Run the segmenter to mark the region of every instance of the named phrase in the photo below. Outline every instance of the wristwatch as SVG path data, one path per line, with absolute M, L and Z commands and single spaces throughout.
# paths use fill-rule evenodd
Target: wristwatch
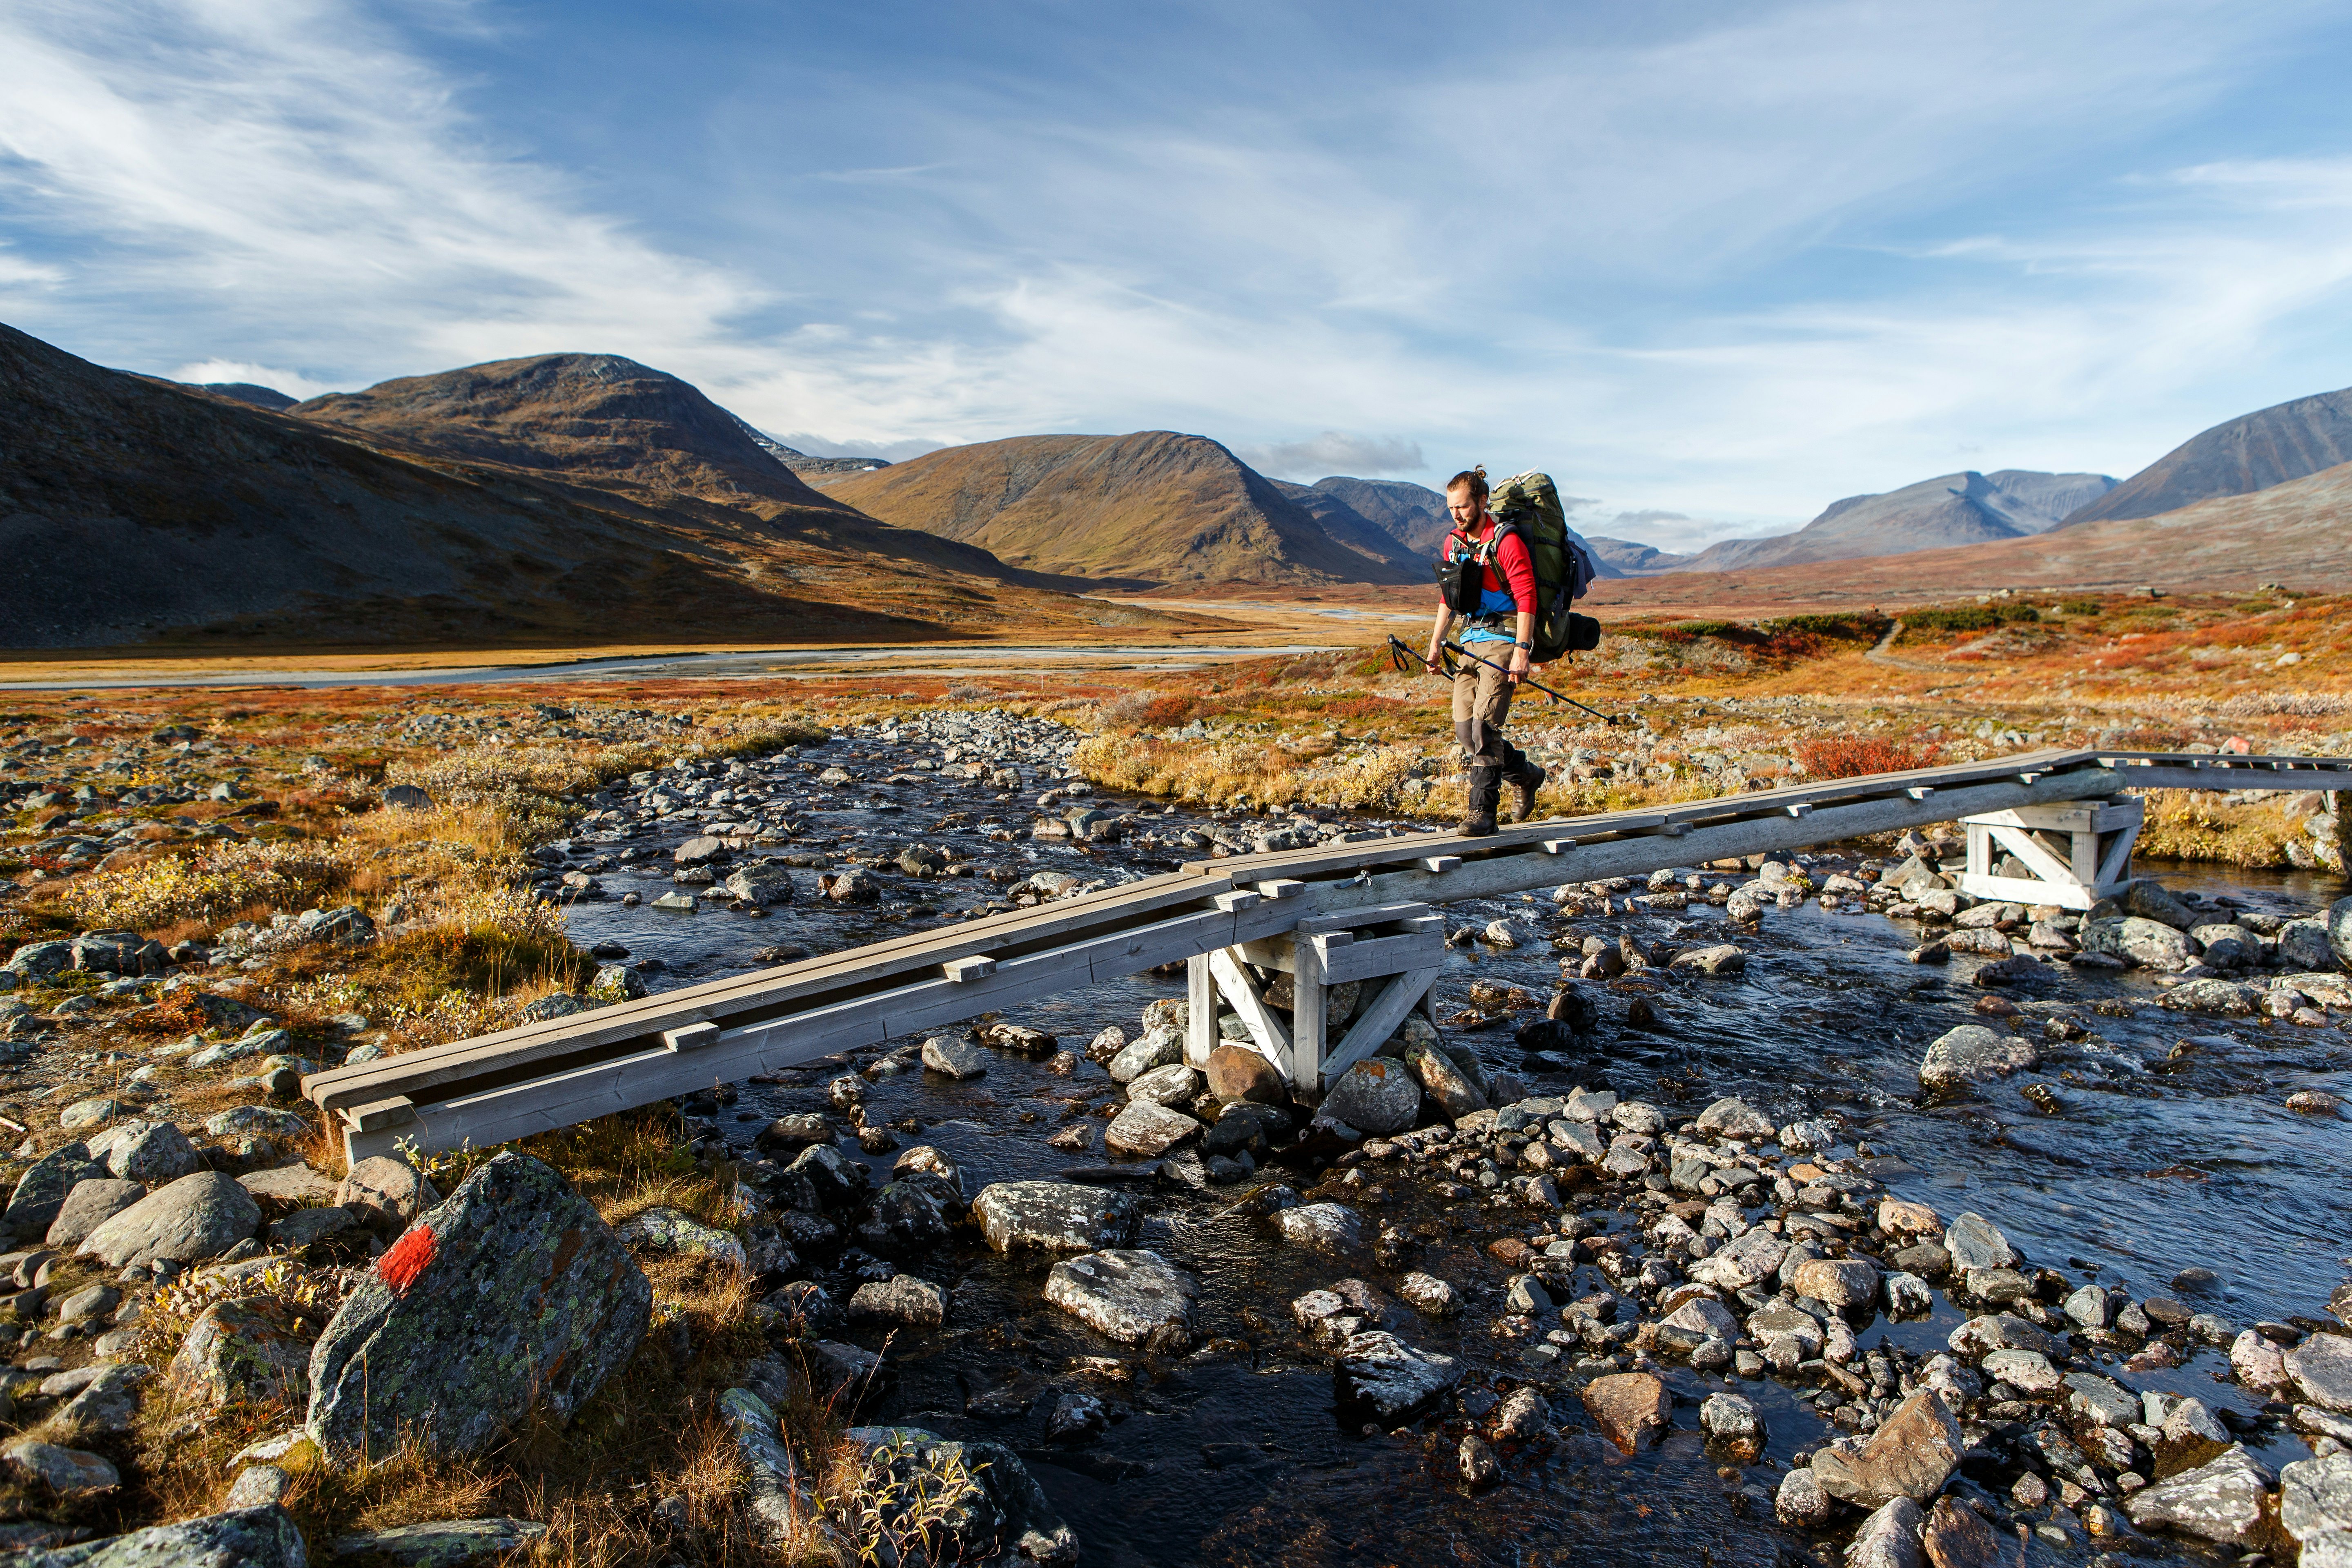
M 1528 641 L 1522 640 L 1515 642 L 1514 646 L 1519 648 L 1531 650 L 1532 643 Z

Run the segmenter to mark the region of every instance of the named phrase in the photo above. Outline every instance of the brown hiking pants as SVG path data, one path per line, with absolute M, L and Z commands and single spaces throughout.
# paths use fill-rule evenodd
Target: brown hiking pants
M 1501 732 L 1515 689 L 1502 671 L 1488 665 L 1465 662 L 1458 667 L 1454 679 L 1452 713 L 1454 731 L 1468 766 L 1499 768 L 1505 766 L 1507 745 Z M 1507 645 L 1498 645 L 1504 651 L 1493 657 L 1498 664 L 1509 656 Z M 1480 649 L 1481 658 L 1489 657 L 1480 645 L 1470 645 Z

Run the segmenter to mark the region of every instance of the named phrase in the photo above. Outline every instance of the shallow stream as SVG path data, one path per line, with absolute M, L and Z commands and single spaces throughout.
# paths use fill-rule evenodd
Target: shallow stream
M 1503 979 L 1541 1001 L 1559 971 L 1547 938 L 1564 927 L 1695 944 L 1731 938 L 1751 954 L 1743 977 L 1652 981 L 1655 1028 L 1623 1026 L 1635 983 L 1586 983 L 1604 1022 L 1573 1073 L 1544 1072 L 1512 1040 L 1512 1019 L 1472 1034 L 1488 1068 L 1522 1073 L 1536 1094 L 1605 1086 L 1686 1119 L 1717 1096 L 1738 1093 L 1781 1121 L 1827 1116 L 1896 1195 L 1992 1217 L 2033 1262 L 2145 1296 L 2175 1295 L 2234 1324 L 2316 1314 L 2352 1263 L 2352 1121 L 2296 1116 L 2282 1102 L 2305 1087 L 2352 1097 L 2352 1034 L 2162 1011 L 2149 979 L 2066 971 L 2056 987 L 2019 996 L 2032 1010 L 2081 1013 L 2095 1037 L 2050 1053 L 2039 1079 L 2060 1093 L 2054 1115 L 2005 1084 L 1963 1100 L 1924 1098 L 1916 1069 L 1929 1040 L 1975 1016 L 1974 956 L 1932 970 L 1905 963 L 1917 929 L 1855 910 L 1769 910 L 1760 932 L 1718 935 L 1718 910 L 1559 920 L 1548 899 L 1517 897 L 1449 907 L 1449 927 L 1522 916 L 1522 947 L 1450 949 L 1435 1012 L 1451 1017 L 1472 979 Z M 1087 1563 L 1760 1563 L 1814 1555 L 1814 1542 L 1773 1522 L 1768 1497 L 1792 1457 L 1832 1435 L 1790 1384 L 1672 1371 L 1676 1430 L 1655 1450 L 1628 1458 L 1592 1433 L 1563 1373 L 1531 1372 L 1517 1342 L 1489 1337 L 1492 1308 L 1401 1330 L 1413 1343 L 1467 1359 L 1466 1390 L 1548 1379 L 1568 1434 L 1546 1452 L 1506 1453 L 1504 1484 L 1475 1496 L 1458 1479 L 1452 1434 L 1427 1421 L 1384 1434 L 1335 1403 L 1333 1375 L 1289 1319 L 1292 1298 L 1353 1274 L 1392 1292 L 1396 1271 L 1287 1248 L 1263 1221 L 1223 1212 L 1253 1182 L 1200 1192 L 1151 1184 L 1143 1240 L 1201 1279 L 1200 1351 L 1147 1362 L 1042 1303 L 1048 1258 L 996 1257 L 971 1239 L 909 1267 L 954 1292 L 944 1330 L 848 1332 L 894 1369 L 866 1416 L 1012 1445 L 1079 1535 Z M 1036 794 L 1055 777 L 1026 767 L 1017 796 L 972 780 L 896 772 L 929 749 L 845 738 L 766 769 L 793 804 L 793 841 L 761 852 L 817 858 L 949 842 L 982 865 L 1131 879 L 1203 855 L 1164 841 L 1211 819 L 1139 800 L 1097 803 L 1141 814 L 1127 844 L 1032 842 Z M 779 946 L 826 953 L 944 921 L 1003 890 L 988 880 L 886 878 L 882 904 L 838 907 L 816 896 L 816 865 L 794 870 L 797 898 L 761 919 L 714 908 L 678 917 L 648 907 L 671 888 L 669 849 L 699 826 L 679 819 L 634 836 L 573 846 L 613 897 L 572 908 L 574 940 L 624 945 L 656 991 L 750 970 Z M 1099 1065 L 1058 1077 L 1041 1061 L 992 1052 L 986 1076 L 961 1083 L 914 1070 L 870 1085 L 867 1121 L 922 1123 L 898 1142 L 935 1144 L 961 1166 L 966 1189 L 1105 1163 L 1048 1147 L 1046 1137 L 1120 1098 Z M 1414 1267 L 1476 1291 L 1508 1278 L 1483 1244 L 1528 1228 L 1531 1213 L 1442 1203 L 1419 1175 L 1322 1193 L 1293 1171 L 1276 1174 L 1423 1236 Z M 1060 995 L 1012 1015 L 1075 1050 L 1182 984 L 1145 975 Z M 2307 913 L 2345 892 L 2336 879 L 2143 865 L 2168 884 L 2257 910 Z M 743 1159 L 772 1117 L 829 1108 L 824 1087 L 844 1067 L 822 1064 L 782 1083 L 740 1085 L 717 1130 Z M 1765 1463 L 1725 1473 L 1701 1447 L 1694 1405 L 1726 1385 L 1757 1401 L 1770 1426 Z M 2123 1377 L 2253 1414 L 2260 1402 L 2227 1381 L 2223 1353 L 2207 1350 L 2176 1371 Z M 1114 1424 L 1089 1447 L 1049 1449 L 1044 1423 L 1058 1392 L 1077 1386 L 1102 1396 Z M 1864 1328 L 1860 1342 L 1936 1348 L 1962 1317 L 1939 1293 L 1934 1319 Z M 2269 1426 L 2247 1441 L 2273 1466 L 2307 1450 Z M 2087 1561 L 2093 1549 L 2032 1539 L 2026 1561 Z M 843 765 L 853 783 L 820 787 L 799 763 Z M 2219 1276 L 2202 1293 L 2175 1277 L 2194 1265 Z M 842 1144 L 885 1181 L 895 1154 L 864 1155 Z M 841 1300 L 857 1280 L 838 1269 L 819 1276 Z

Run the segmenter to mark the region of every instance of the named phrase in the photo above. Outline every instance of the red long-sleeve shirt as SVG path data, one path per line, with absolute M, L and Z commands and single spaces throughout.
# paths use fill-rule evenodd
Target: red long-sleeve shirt
M 1531 556 L 1523 536 L 1515 529 L 1506 532 L 1483 573 L 1481 615 L 1536 613 L 1538 604 L 1537 582 Z M 1462 560 L 1485 542 L 1496 524 L 1490 515 L 1486 520 L 1486 529 L 1471 541 L 1457 531 L 1448 536 L 1445 558 L 1449 561 Z

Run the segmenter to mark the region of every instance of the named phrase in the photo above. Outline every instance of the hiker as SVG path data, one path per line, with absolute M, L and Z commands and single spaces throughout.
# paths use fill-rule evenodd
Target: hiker
M 1516 686 L 1529 669 L 1535 646 L 1538 594 L 1535 565 L 1528 541 L 1517 528 L 1499 528 L 1487 509 L 1489 488 L 1483 466 L 1455 475 L 1445 492 L 1454 526 L 1446 540 L 1442 559 L 1446 564 L 1474 561 L 1481 570 L 1476 608 L 1462 616 L 1461 647 L 1486 663 L 1465 662 L 1454 676 L 1452 721 L 1470 774 L 1466 811 L 1456 830 L 1465 837 L 1495 833 L 1501 785 L 1508 782 L 1517 795 L 1515 821 L 1530 817 L 1547 773 L 1505 738 L 1503 728 Z M 1449 631 L 1456 625 L 1456 610 L 1441 600 L 1424 662 L 1437 671 Z

